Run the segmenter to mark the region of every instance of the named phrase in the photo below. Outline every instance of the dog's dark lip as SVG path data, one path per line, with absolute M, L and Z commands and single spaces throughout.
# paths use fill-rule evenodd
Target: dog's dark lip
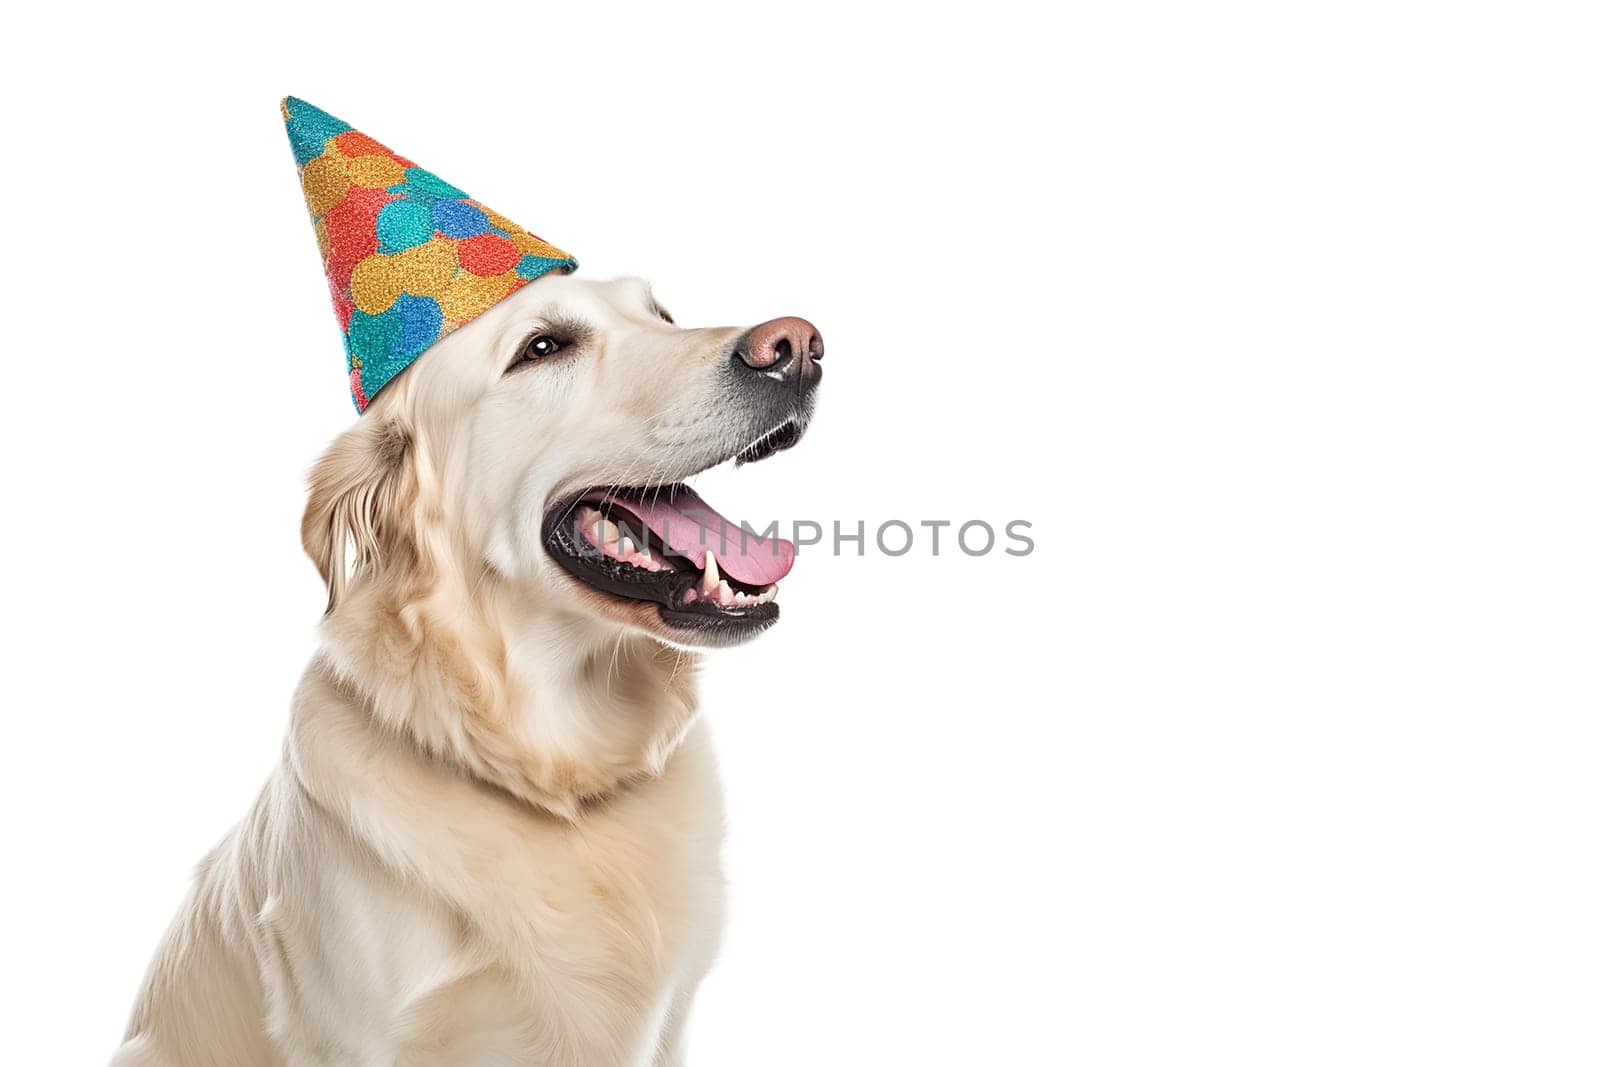
M 677 486 L 656 486 L 627 489 L 589 490 L 568 496 L 547 510 L 542 537 L 547 554 L 572 577 L 595 591 L 623 600 L 656 603 L 663 623 L 671 629 L 693 632 L 714 642 L 731 641 L 753 635 L 776 622 L 780 611 L 775 602 L 746 606 L 724 606 L 694 595 L 705 573 L 683 558 L 664 553 L 658 545 L 652 546 L 666 565 L 661 571 L 648 571 L 600 553 L 580 532 L 578 517 L 580 502 L 624 502 L 632 494 L 671 493 Z M 730 585 L 743 593 L 758 592 L 728 577 Z M 629 528 L 643 538 L 651 535 L 635 522 Z

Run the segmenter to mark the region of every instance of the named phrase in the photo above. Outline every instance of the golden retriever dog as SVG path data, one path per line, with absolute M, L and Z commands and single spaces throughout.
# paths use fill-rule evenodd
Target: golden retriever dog
M 811 414 L 823 347 L 814 326 L 794 317 L 745 328 L 679 329 L 639 280 L 597 282 L 550 274 L 443 339 L 381 391 L 364 414 L 314 465 L 302 539 L 329 590 L 321 644 L 294 697 L 283 758 L 250 813 L 200 864 L 194 885 L 153 960 L 114 1064 L 243 1067 L 250 1065 L 609 1065 L 682 1063 L 685 1016 L 717 949 L 722 915 L 720 785 L 694 692 L 699 648 L 743 642 L 777 621 L 776 584 L 792 563 L 794 545 L 727 522 L 680 481 L 717 463 L 757 461 L 798 441 Z

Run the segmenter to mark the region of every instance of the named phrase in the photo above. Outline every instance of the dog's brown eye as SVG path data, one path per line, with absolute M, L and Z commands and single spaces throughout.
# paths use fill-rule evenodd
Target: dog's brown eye
M 562 350 L 562 343 L 545 332 L 534 338 L 528 338 L 528 341 L 523 342 L 522 351 L 517 353 L 517 362 L 510 364 L 510 370 L 515 370 L 526 363 L 531 363 L 551 357 Z
M 547 320 L 534 327 L 540 331 L 529 336 L 518 347 L 514 360 L 505 370 L 508 374 L 536 363 L 544 362 L 558 355 L 564 360 L 581 351 L 593 335 L 592 328 L 582 322 L 562 317 L 556 317 Z

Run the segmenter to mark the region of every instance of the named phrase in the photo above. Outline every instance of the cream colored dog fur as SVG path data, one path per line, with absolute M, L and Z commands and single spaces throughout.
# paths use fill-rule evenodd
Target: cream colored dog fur
M 695 704 L 697 657 L 648 605 L 599 595 L 554 566 L 541 548 L 540 519 L 549 502 L 593 484 L 668 484 L 730 457 L 766 429 L 717 400 L 714 378 L 740 328 L 693 330 L 671 326 L 643 283 L 546 276 L 441 342 L 387 387 L 314 466 L 303 537 L 330 590 L 321 646 L 296 692 L 282 760 L 247 817 L 201 862 L 195 884 L 153 961 L 114 1064 L 213 1067 L 329 1065 L 680 1064 L 686 1014 L 717 949 L 723 907 L 719 857 L 722 817 L 714 759 Z M 587 325 L 583 351 L 515 375 L 506 373 L 528 335 L 557 319 Z

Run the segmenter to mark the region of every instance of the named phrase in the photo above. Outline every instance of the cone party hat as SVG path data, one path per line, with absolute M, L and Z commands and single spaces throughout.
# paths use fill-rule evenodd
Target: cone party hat
M 389 380 L 442 338 L 545 272 L 575 270 L 576 260 L 348 124 L 292 96 L 281 107 L 346 349 L 351 393 L 360 412 Z

